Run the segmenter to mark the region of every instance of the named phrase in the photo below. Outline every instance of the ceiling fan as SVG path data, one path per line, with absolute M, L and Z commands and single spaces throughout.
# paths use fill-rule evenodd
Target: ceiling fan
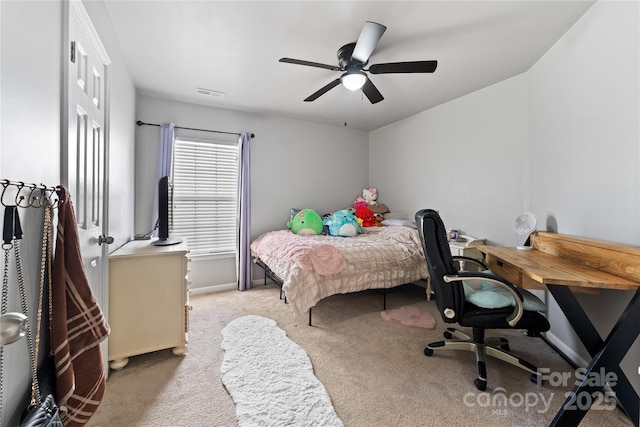
M 369 58 L 386 29 L 384 25 L 369 21 L 365 21 L 357 42 L 344 45 L 337 52 L 338 66 L 290 58 L 281 58 L 279 62 L 295 64 L 327 69 L 333 71 L 341 71 L 343 74 L 308 97 L 303 100 L 307 102 L 313 101 L 341 83 L 348 89 L 353 91 L 361 89 L 372 105 L 385 99 L 368 77 L 366 73 L 377 74 L 406 73 L 433 73 L 437 67 L 437 61 L 433 60 L 371 64 L 368 69 L 363 68 L 368 64 Z

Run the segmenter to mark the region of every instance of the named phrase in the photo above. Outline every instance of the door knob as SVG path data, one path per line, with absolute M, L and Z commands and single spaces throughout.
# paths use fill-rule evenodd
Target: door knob
M 102 245 L 104 243 L 108 244 L 112 244 L 114 242 L 114 238 L 110 236 L 99 235 L 98 241 L 99 245 Z

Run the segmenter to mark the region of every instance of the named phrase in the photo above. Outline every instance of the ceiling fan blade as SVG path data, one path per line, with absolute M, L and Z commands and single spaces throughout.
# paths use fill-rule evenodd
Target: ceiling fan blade
M 334 71 L 340 71 L 341 69 L 340 67 L 314 62 L 289 58 L 281 58 L 278 62 L 287 63 L 314 67 L 326 69 Z
M 379 91 L 371 81 L 371 80 L 367 78 L 363 87 L 362 86 L 362 90 L 365 95 L 370 101 L 373 104 L 377 103 L 385 99 Z
M 372 74 L 404 73 L 431 73 L 435 71 L 437 67 L 437 60 L 431 60 L 429 61 L 422 61 L 400 62 L 392 63 L 374 64 L 369 67 L 368 71 Z
M 315 100 L 319 97 L 333 88 L 340 84 L 340 78 L 338 78 L 323 87 L 305 99 L 303 100 L 306 102 L 310 102 Z
M 364 24 L 355 46 L 351 57 L 356 60 L 364 64 L 366 63 L 386 29 L 384 25 L 369 21 L 366 21 Z

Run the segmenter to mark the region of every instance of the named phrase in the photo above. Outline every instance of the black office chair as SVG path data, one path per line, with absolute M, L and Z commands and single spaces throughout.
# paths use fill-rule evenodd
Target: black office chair
M 486 271 L 486 266 L 479 261 L 466 257 L 452 256 L 444 224 L 436 211 L 427 208 L 416 213 L 415 218 L 427 262 L 437 306 L 445 323 L 457 323 L 461 326 L 472 328 L 472 336 L 454 328 L 448 328 L 444 334 L 445 340 L 429 344 L 424 350 L 425 356 L 432 356 L 434 349 L 466 350 L 475 352 L 478 366 L 478 378 L 473 382 L 479 390 L 484 391 L 487 385 L 485 355 L 500 359 L 531 373 L 531 381 L 538 381 L 537 367 L 509 353 L 509 343 L 504 337 L 485 337 L 485 329 L 525 329 L 531 336 L 549 330 L 550 326 L 546 318 L 538 311 L 524 310 L 523 292 L 529 297 L 537 298 L 526 291 L 520 290 L 499 276 L 486 272 L 459 271 L 454 260 L 464 260 L 465 266 L 474 263 Z M 483 308 L 466 301 L 463 280 L 469 285 L 480 281 L 506 289 L 515 302 L 514 307 L 510 306 L 499 308 Z

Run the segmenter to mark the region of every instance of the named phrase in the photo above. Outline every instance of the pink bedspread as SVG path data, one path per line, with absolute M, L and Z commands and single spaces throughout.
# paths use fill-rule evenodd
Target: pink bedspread
M 309 271 L 314 271 L 320 275 L 331 275 L 342 271 L 346 266 L 346 261 L 341 251 L 335 247 L 314 239 L 313 236 L 302 236 L 295 234 L 289 230 L 282 230 L 262 235 L 251 244 L 251 249 L 257 253 L 261 253 L 270 247 L 272 256 L 280 258 L 283 262 L 291 262 L 295 263 L 302 269 Z

